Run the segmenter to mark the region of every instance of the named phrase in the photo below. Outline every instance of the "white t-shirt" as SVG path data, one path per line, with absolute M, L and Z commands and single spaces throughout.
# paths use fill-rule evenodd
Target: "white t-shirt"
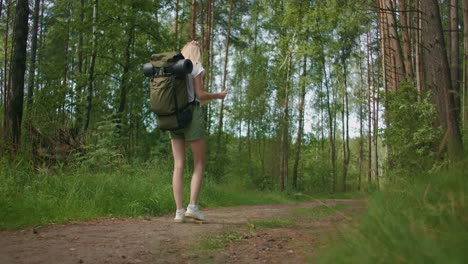
M 195 92 L 194 82 L 194 78 L 201 74 L 202 77 L 205 71 L 201 63 L 194 63 L 193 65 L 193 69 L 191 73 L 188 77 L 187 89 L 188 93 L 188 101 L 191 102 L 195 99 L 198 101 L 200 101 L 199 100 L 195 98 Z

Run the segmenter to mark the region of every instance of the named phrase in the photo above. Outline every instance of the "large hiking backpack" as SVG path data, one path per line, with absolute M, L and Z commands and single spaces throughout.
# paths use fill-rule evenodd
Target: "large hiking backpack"
M 191 61 L 184 59 L 182 54 L 174 52 L 168 52 L 164 53 L 154 54 L 151 57 L 151 62 L 144 65 L 144 73 L 147 77 L 151 77 L 150 84 L 150 109 L 157 115 L 158 127 L 162 130 L 178 130 L 186 127 L 191 123 L 194 102 L 188 102 L 187 81 L 187 74 L 192 72 L 193 66 Z

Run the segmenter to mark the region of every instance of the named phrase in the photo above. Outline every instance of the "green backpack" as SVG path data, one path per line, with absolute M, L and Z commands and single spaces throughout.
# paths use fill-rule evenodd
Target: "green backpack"
M 191 123 L 194 102 L 188 102 L 187 81 L 187 74 L 191 73 L 193 66 L 191 61 L 184 59 L 182 54 L 174 52 L 168 52 L 164 53 L 154 54 L 151 57 L 151 62 L 144 65 L 144 73 L 147 77 L 151 77 L 150 84 L 150 108 L 157 116 L 158 127 L 162 130 L 167 131 L 171 131 L 181 129 L 186 127 Z

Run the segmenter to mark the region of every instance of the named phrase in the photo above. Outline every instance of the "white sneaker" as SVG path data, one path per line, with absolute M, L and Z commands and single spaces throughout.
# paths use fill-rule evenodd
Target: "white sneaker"
M 185 214 L 185 217 L 193 218 L 194 219 L 204 221 L 205 219 L 204 215 L 201 213 L 197 205 L 189 205 Z
M 184 209 L 180 209 L 176 210 L 176 215 L 174 219 L 175 222 L 181 223 L 185 222 L 185 214 L 186 210 Z

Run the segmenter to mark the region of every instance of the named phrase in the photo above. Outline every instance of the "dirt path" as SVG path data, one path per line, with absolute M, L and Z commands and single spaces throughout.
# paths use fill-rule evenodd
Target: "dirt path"
M 209 221 L 201 224 L 194 222 L 179 224 L 173 222 L 173 215 L 150 218 L 146 220 L 134 219 L 109 219 L 63 225 L 55 225 L 38 229 L 30 229 L 0 232 L 0 263 L 213 263 L 303 263 L 312 261 L 316 250 L 326 242 L 326 233 L 349 222 L 352 216 L 361 212 L 365 205 L 363 200 L 327 200 L 292 204 L 231 207 L 210 209 L 204 210 L 205 215 Z

